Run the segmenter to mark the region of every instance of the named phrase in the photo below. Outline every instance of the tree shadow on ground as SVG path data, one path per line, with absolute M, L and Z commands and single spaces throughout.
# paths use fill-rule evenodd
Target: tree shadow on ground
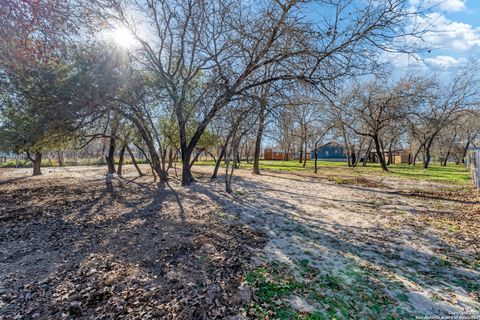
M 0 260 L 1 306 L 0 317 L 42 318 L 57 319 L 62 317 L 88 319 L 102 315 L 111 318 L 127 317 L 131 319 L 213 319 L 236 315 L 249 298 L 238 294 L 244 266 L 250 258 L 252 248 L 262 245 L 262 237 L 248 228 L 223 223 L 211 210 L 212 204 L 206 203 L 204 197 L 172 184 L 154 185 L 149 177 L 136 179 L 127 174 L 122 178 L 104 175 L 102 170 L 83 177 L 27 179 L 18 184 L 4 184 L 10 191 L 4 199 L 13 212 L 21 213 L 27 211 L 40 213 L 29 219 L 2 221 L 0 239 L 2 256 Z
M 227 213 L 237 215 L 241 222 L 263 231 L 272 236 L 270 244 L 266 248 L 267 259 L 288 260 L 293 264 L 306 258 L 311 260 L 314 265 L 323 271 L 346 272 L 349 264 L 365 267 L 375 270 L 374 278 L 393 290 L 401 287 L 414 301 L 406 302 L 409 306 L 419 312 L 433 312 L 446 313 L 461 310 L 465 307 L 471 310 L 478 307 L 478 295 L 473 298 L 477 305 L 451 305 L 449 295 L 452 291 L 458 296 L 474 295 L 478 288 L 470 284 L 480 282 L 479 270 L 471 265 L 461 265 L 448 258 L 458 253 L 459 249 L 420 224 L 415 226 L 405 225 L 396 229 L 389 228 L 387 224 L 373 224 L 367 227 L 355 226 L 350 223 L 330 223 L 316 219 L 315 215 L 293 204 L 287 197 L 298 199 L 313 198 L 300 192 L 288 191 L 278 186 L 250 180 L 244 177 L 236 177 L 237 186 L 247 193 L 245 197 L 228 195 L 223 192 L 223 185 L 215 182 L 194 187 L 196 191 L 204 194 L 219 204 L 220 208 Z M 340 192 L 336 198 L 325 197 L 320 190 L 314 197 L 324 215 L 328 215 L 331 209 L 369 216 L 373 221 L 390 217 L 380 212 L 371 212 L 375 207 L 372 202 L 361 198 L 365 193 L 372 192 L 388 199 L 394 197 L 406 197 L 400 193 L 364 188 L 352 187 L 359 195 L 351 197 L 352 186 L 332 186 L 338 188 Z M 402 204 L 408 212 L 414 213 L 418 210 L 406 201 Z M 279 174 L 280 178 L 287 179 L 284 174 Z M 349 197 L 342 196 L 348 193 Z
M 406 197 L 417 198 L 422 198 L 426 200 L 439 200 L 452 202 L 462 204 L 471 204 L 476 205 L 480 204 L 478 197 L 469 197 L 474 199 L 472 200 L 460 199 L 450 196 L 450 197 L 442 195 L 441 193 L 429 191 L 430 192 L 421 192 L 417 190 L 408 191 L 383 188 L 375 188 L 359 186 L 346 183 L 347 184 L 342 184 L 343 187 L 352 189 L 353 190 L 357 190 L 381 194 L 394 194 Z M 307 178 L 309 183 L 338 185 L 337 183 L 328 181 L 328 177 L 311 173 L 300 174 L 289 172 L 275 172 L 267 173 L 263 172 L 262 175 L 277 178 L 300 182 L 304 182 Z M 373 179 L 372 182 L 376 182 Z M 293 178 L 298 177 L 300 178 Z

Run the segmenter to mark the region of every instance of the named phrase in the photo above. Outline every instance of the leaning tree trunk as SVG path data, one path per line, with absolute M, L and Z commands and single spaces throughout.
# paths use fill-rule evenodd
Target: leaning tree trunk
M 162 166 L 161 160 L 154 145 L 151 135 L 136 119 L 132 118 L 133 121 L 142 137 L 142 139 L 146 146 L 150 155 L 150 164 L 152 168 L 152 171 L 156 173 L 159 177 L 161 182 L 166 182 L 168 179 L 167 173 Z M 142 149 L 140 149 L 146 158 L 146 155 Z
M 225 155 L 225 146 L 224 146 L 221 151 L 219 156 L 215 164 L 215 167 L 213 173 L 211 177 L 211 179 L 216 179 L 218 175 L 218 171 L 222 161 Z
M 478 134 L 478 133 L 468 138 L 463 150 L 461 162 L 464 164 L 465 164 L 465 159 L 467 155 L 467 153 L 471 143 L 475 140 Z
M 234 131 L 236 131 L 236 126 L 234 126 L 233 130 L 229 133 L 225 141 L 219 156 L 216 162 L 213 174 L 212 175 L 211 179 L 216 179 L 218 175 L 218 171 L 222 161 L 226 156 L 227 148 L 231 138 Z
M 466 164 L 465 163 L 465 159 L 467 155 L 467 154 L 471 141 L 467 141 L 467 142 L 463 150 L 462 159 L 462 163 Z
M 380 164 L 383 171 L 389 171 L 387 165 L 385 161 L 385 159 L 381 146 L 378 136 L 374 136 L 373 138 L 375 145 L 377 156 Z
M 448 159 L 450 155 L 450 150 L 449 150 L 446 155 L 441 164 L 441 166 L 446 167 L 447 165 Z
M 141 170 L 138 165 L 133 153 L 127 143 L 126 148 L 126 149 L 130 156 L 133 164 L 139 175 L 139 176 L 143 176 L 143 174 Z
M 195 156 L 191 161 L 190 164 L 190 168 L 192 168 L 192 167 L 197 160 L 198 162 L 198 159 L 201 154 L 206 149 L 201 148 L 203 149 L 198 150 L 200 151 L 197 150 L 197 152 Z
M 40 152 L 36 152 L 35 155 L 35 157 L 32 162 L 33 162 L 33 176 L 42 175 L 41 169 L 42 153 Z
M 448 148 L 444 161 L 442 162 L 442 166 L 446 166 L 448 161 L 449 156 L 450 158 L 451 149 L 454 143 L 454 141 L 456 138 L 456 133 L 454 137 L 451 141 L 448 147 Z
M 416 165 L 416 161 L 420 152 L 422 149 L 424 145 L 422 144 L 417 150 L 414 155 L 413 158 L 412 164 L 415 166 Z
M 139 145 L 135 144 L 135 145 L 141 152 L 145 158 L 149 165 L 151 169 L 152 175 L 154 179 L 154 182 L 156 182 L 157 178 L 156 172 L 153 166 L 151 161 L 148 157 L 145 151 Z

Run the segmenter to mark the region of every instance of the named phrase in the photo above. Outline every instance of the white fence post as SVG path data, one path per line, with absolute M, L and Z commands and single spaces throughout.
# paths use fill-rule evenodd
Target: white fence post
M 472 176 L 473 181 L 478 190 L 480 191 L 480 149 L 475 149 L 470 151 L 468 157 L 468 161 L 470 164 Z
M 480 149 L 477 149 L 475 153 L 476 153 L 475 161 L 476 163 L 476 186 L 479 191 L 480 189 Z

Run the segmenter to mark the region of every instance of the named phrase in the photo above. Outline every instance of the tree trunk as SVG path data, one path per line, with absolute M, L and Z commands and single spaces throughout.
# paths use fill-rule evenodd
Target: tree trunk
M 315 142 L 314 149 L 314 173 L 317 174 L 318 170 L 317 171 L 318 165 L 318 142 Z
M 302 163 L 303 155 L 303 142 L 300 146 L 300 151 L 299 149 L 300 154 L 299 157 L 299 161 L 297 162 Z
M 110 173 L 112 174 L 116 172 L 114 160 L 115 146 L 116 142 L 115 141 L 115 137 L 112 135 L 110 138 L 108 154 L 106 157 L 106 160 L 108 169 L 108 173 Z
M 463 150 L 462 158 L 461 162 L 465 164 L 465 159 L 467 155 L 467 153 L 471 143 L 475 140 L 478 134 L 479 133 L 477 133 L 472 136 L 469 136 L 468 140 L 467 138 L 467 142 Z
M 226 164 L 225 183 L 225 189 L 228 194 L 231 194 L 233 191 L 231 187 L 231 181 L 230 176 L 233 174 L 234 166 L 233 164 L 231 168 L 231 173 L 229 173 L 230 159 L 226 159 Z
M 153 138 L 151 136 L 141 124 L 136 119 L 132 119 L 142 137 L 143 140 L 148 149 L 150 156 L 150 164 L 153 171 L 157 173 L 160 179 L 160 182 L 164 182 L 168 180 L 167 173 L 162 169 L 161 161 L 153 142 Z M 189 169 L 188 164 L 186 169 Z M 140 149 L 142 152 L 144 150 Z M 146 156 L 146 154 L 143 155 Z
M 61 167 L 65 166 L 64 165 L 64 155 L 63 151 L 58 151 L 57 155 L 58 159 L 58 165 Z
M 36 152 L 35 155 L 35 157 L 32 162 L 33 162 L 33 176 L 42 175 L 41 169 L 42 153 L 40 152 Z
M 352 167 L 351 153 L 348 147 L 345 146 L 347 159 L 347 165 L 348 167 Z
M 374 136 L 373 138 L 375 145 L 377 155 L 379 159 L 378 159 L 380 164 L 383 171 L 389 171 L 387 165 L 385 161 L 385 158 L 381 148 L 381 145 L 378 136 Z
M 369 139 L 369 143 L 365 154 L 363 159 L 362 166 L 366 167 L 367 163 L 369 160 L 371 152 L 372 144 L 372 139 Z
M 168 163 L 167 170 L 173 167 L 173 163 L 174 157 L 173 149 L 174 148 L 170 147 L 168 153 Z
M 445 167 L 447 165 L 449 154 L 450 156 L 450 151 L 448 151 L 446 155 L 446 156 L 441 163 L 442 164 L 440 165 Z
M 260 106 L 259 123 L 256 136 L 255 145 L 254 155 L 253 166 L 253 174 L 258 175 L 260 174 L 259 165 L 259 161 L 261 150 L 261 142 L 262 140 L 265 123 L 265 105 L 262 100 L 262 102 Z
M 347 138 L 345 129 L 343 124 L 341 124 L 341 131 L 344 142 L 344 147 L 346 152 L 347 158 L 347 163 L 348 167 L 352 167 L 353 166 L 353 162 L 351 158 L 352 150 L 351 150 L 349 142 Z
M 145 158 L 149 165 L 151 169 L 153 177 L 154 177 L 154 181 L 156 182 L 157 177 L 155 172 L 156 172 L 153 165 L 152 166 L 152 161 L 148 158 L 146 153 L 139 145 L 135 144 L 135 145 L 141 152 Z
M 198 159 L 201 154 L 204 150 L 205 149 L 200 149 L 202 150 L 198 151 L 193 159 L 190 164 L 190 169 Z
M 238 153 L 238 143 L 234 143 L 234 145 L 231 145 L 229 150 L 226 151 L 226 165 L 225 184 L 226 192 L 230 194 L 233 193 L 232 184 L 233 174 L 237 164 L 236 163 L 236 159 L 238 158 L 236 153 Z M 230 167 L 230 161 L 234 161 L 233 162 Z
M 304 148 L 304 155 L 303 168 L 307 167 L 306 166 L 307 156 L 307 141 L 305 141 Z
M 126 148 L 126 149 L 130 156 L 133 164 L 139 175 L 139 176 L 143 176 L 143 174 L 137 163 L 137 162 L 133 154 L 127 143 Z
M 119 157 L 119 161 L 118 166 L 117 173 L 120 177 L 122 174 L 122 172 L 124 160 L 124 156 L 126 148 L 126 146 L 128 145 L 124 144 L 121 149 L 120 152 Z
M 192 175 L 191 170 L 190 164 L 191 154 L 194 151 L 189 149 L 191 148 L 186 148 L 181 152 L 182 162 L 182 178 L 181 182 L 182 186 L 188 186 L 195 181 Z
M 236 169 L 240 168 L 241 159 L 240 157 L 240 153 L 237 151 L 235 155 L 236 159 L 235 163 L 235 167 Z
M 424 169 L 428 169 L 430 161 L 431 161 L 431 157 L 430 152 L 429 150 L 425 152 L 425 156 L 423 162 L 423 167 Z
M 471 141 L 467 141 L 467 142 L 463 150 L 462 161 L 462 163 L 465 163 L 465 159 L 467 155 L 468 149 L 470 145 Z
M 423 162 L 423 167 L 424 169 L 428 169 L 431 160 L 431 156 L 430 149 L 431 144 L 429 144 L 424 147 L 425 152 Z
M 444 166 L 446 166 L 448 161 L 449 155 L 450 157 L 451 149 L 452 147 L 456 138 L 456 133 L 453 139 L 452 139 L 450 144 L 449 145 L 445 158 L 442 164 Z
M 356 167 L 361 159 L 361 153 L 363 149 L 364 141 L 365 140 L 362 140 L 359 147 L 358 148 L 356 152 L 354 145 L 352 148 L 353 152 L 352 154 L 354 155 L 355 161 L 353 164 L 353 167 Z
M 413 158 L 412 164 L 415 166 L 416 164 L 416 162 L 418 155 L 422 149 L 423 145 L 423 143 L 417 150 L 414 155 Z
M 216 179 L 218 175 L 218 171 L 221 163 L 224 157 L 225 153 L 225 146 L 223 146 L 219 156 L 216 162 L 213 174 L 212 173 L 211 179 Z
M 392 141 L 389 145 L 388 154 L 388 160 L 387 165 L 391 165 L 392 163 L 392 151 L 393 143 Z

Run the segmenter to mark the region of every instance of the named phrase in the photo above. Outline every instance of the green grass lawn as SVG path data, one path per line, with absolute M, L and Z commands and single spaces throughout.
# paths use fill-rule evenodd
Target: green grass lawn
M 392 165 L 389 166 L 390 172 L 382 172 L 379 164 L 368 164 L 366 167 L 360 166 L 353 168 L 348 167 L 346 162 L 318 161 L 318 172 L 321 174 L 328 174 L 368 176 L 373 174 L 386 177 L 391 176 L 395 176 L 410 179 L 415 179 L 437 181 L 446 181 L 457 184 L 463 184 L 471 181 L 471 177 L 470 170 L 462 165 L 449 164 L 444 168 L 437 163 L 432 163 L 429 168 L 424 170 L 421 163 L 415 166 L 406 164 Z M 314 161 L 307 161 L 304 169 L 303 164 L 293 160 L 289 161 L 274 161 L 260 160 L 260 170 L 285 171 L 314 172 Z M 242 162 L 239 168 L 250 169 L 254 166 L 250 163 Z M 203 161 L 195 163 L 198 165 L 214 165 L 213 161 Z
M 78 165 L 83 166 L 83 165 L 87 166 L 92 165 L 106 165 L 105 159 L 93 158 L 88 159 L 76 159 L 78 160 L 70 159 L 64 159 L 64 166 L 74 166 Z M 43 159 L 41 166 L 44 167 L 58 167 L 59 165 L 58 160 L 54 159 Z M 8 160 L 8 161 L 0 163 L 0 168 L 16 168 L 16 160 Z M 29 160 L 18 160 L 18 168 L 25 168 L 32 167 L 32 162 Z M 130 158 L 124 159 L 124 164 L 133 164 Z M 138 164 L 142 164 L 147 162 L 140 159 L 136 159 Z M 115 158 L 115 163 L 118 164 L 118 160 L 119 159 Z
M 318 173 L 324 175 L 333 175 L 360 176 L 367 177 L 373 174 L 377 177 L 384 177 L 395 176 L 410 179 L 414 179 L 436 181 L 444 181 L 456 184 L 462 184 L 471 182 L 471 175 L 470 170 L 461 165 L 449 164 L 444 168 L 437 163 L 432 163 L 430 167 L 425 170 L 420 163 L 415 166 L 406 164 L 394 165 L 389 166 L 390 172 L 382 172 L 379 164 L 369 164 L 365 167 L 360 165 L 354 168 L 348 167 L 346 162 L 322 161 L 318 161 Z M 307 161 L 306 166 L 296 160 L 284 161 L 280 161 L 260 160 L 260 170 L 283 171 L 314 172 L 314 161 Z M 91 159 L 91 162 L 86 159 L 79 159 L 76 165 L 93 165 L 98 164 L 98 159 Z M 42 163 L 42 167 L 58 166 L 57 160 L 50 160 L 45 159 Z M 198 161 L 195 165 L 214 166 L 214 161 Z M 1 163 L 0 167 L 15 167 L 15 160 Z M 241 162 L 240 168 L 245 169 L 252 169 L 253 163 Z M 19 160 L 19 167 L 32 167 L 29 161 Z M 75 162 L 66 160 L 66 165 L 75 165 Z M 130 163 L 129 159 L 126 159 L 126 164 Z

